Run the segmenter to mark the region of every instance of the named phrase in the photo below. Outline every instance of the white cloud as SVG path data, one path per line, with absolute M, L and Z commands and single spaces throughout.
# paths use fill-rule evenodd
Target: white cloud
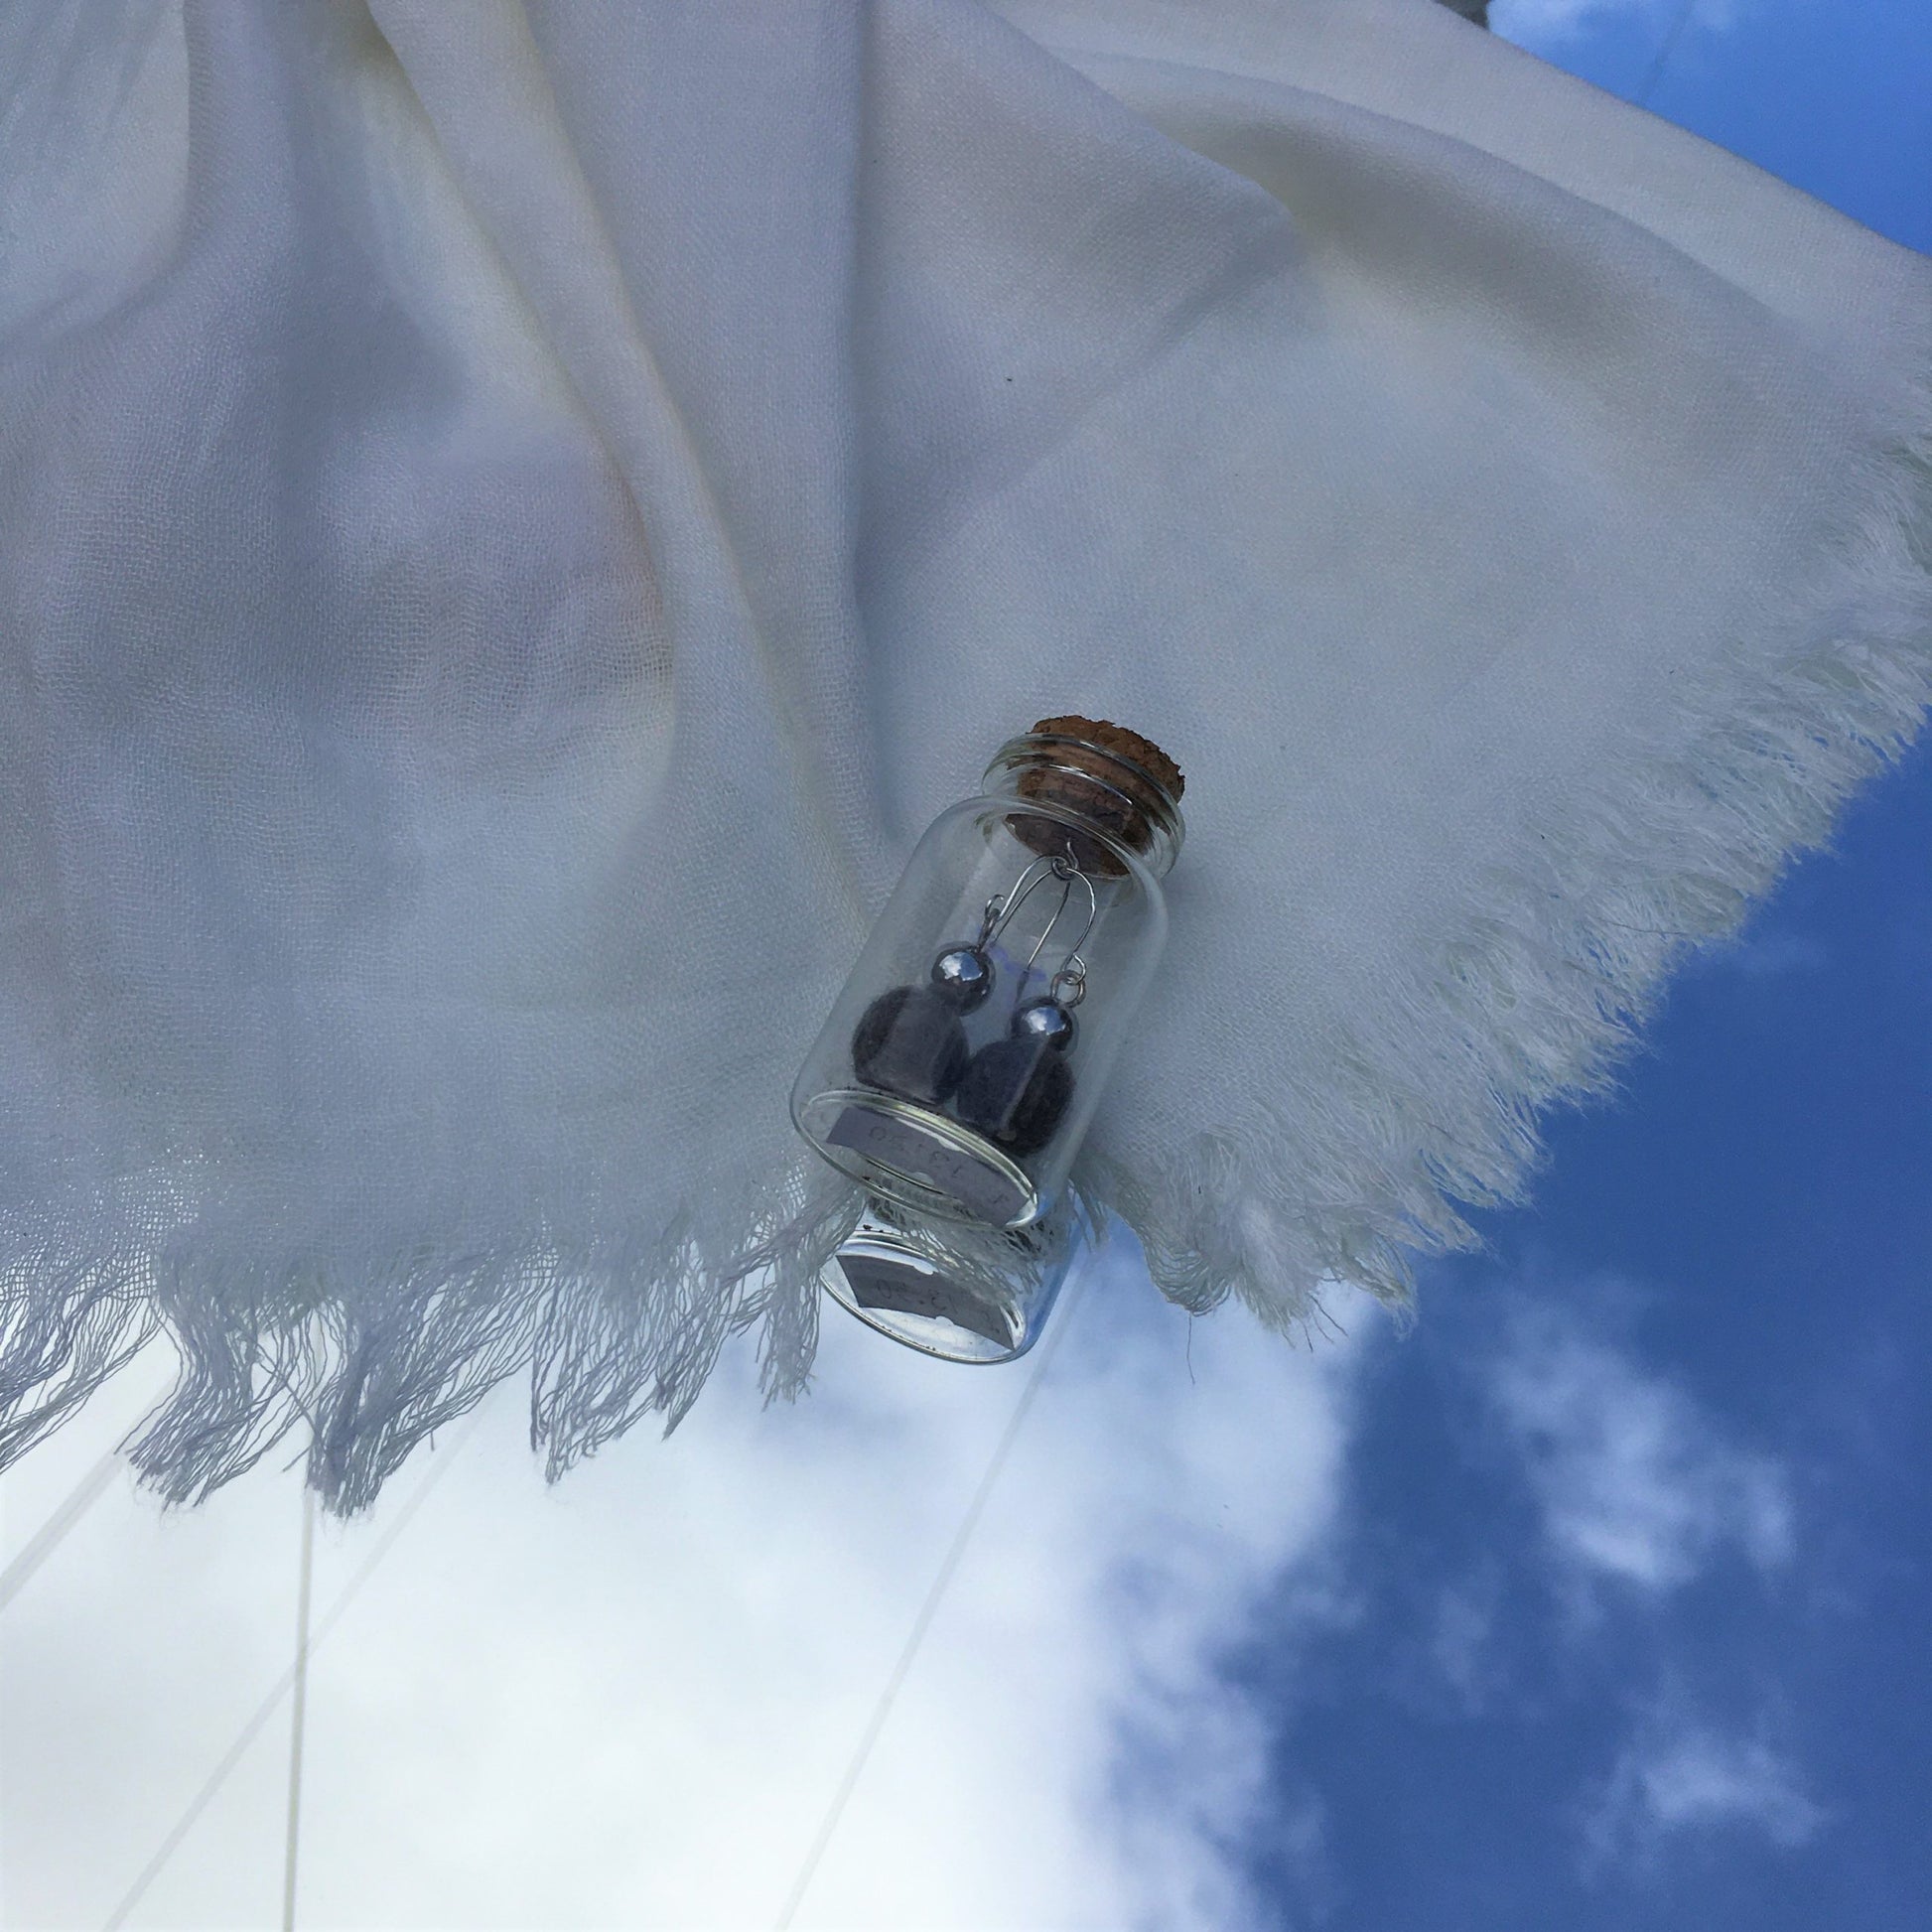
M 529 1463 L 517 1398 L 505 1390 L 313 1666 L 300 1922 L 345 1927 L 770 1926 L 1030 1368 L 982 1372 L 929 1363 L 832 1313 L 814 1397 L 762 1412 L 739 1362 L 667 1444 L 639 1432 L 547 1492 Z M 1283 1575 L 1308 1577 L 1319 1611 L 1321 1555 L 1337 1503 L 1352 1349 L 1290 1350 L 1233 1312 L 1197 1324 L 1188 1379 L 1184 1324 L 1128 1266 L 1099 1268 L 797 1921 L 798 1926 L 1237 1927 L 1279 1921 L 1246 1894 L 1241 1846 L 1258 1840 L 1314 1854 L 1310 1814 L 1268 1815 L 1266 1727 L 1219 1663 L 1267 1604 L 1274 1642 Z M 194 1513 L 167 1518 L 125 1493 L 95 1508 L 0 1621 L 0 1859 L 7 1925 L 98 1925 L 289 1655 L 297 1517 L 294 1479 L 264 1469 Z M 287 1727 L 277 1720 L 171 1863 L 134 1924 L 269 1923 L 278 1909 Z M 0 1482 L 6 1546 L 18 1548 L 99 1450 L 105 1418 L 89 1417 Z M 323 1612 L 418 1479 L 413 1465 L 368 1523 L 324 1531 L 315 1597 Z
M 1751 981 L 1816 973 L 1831 963 L 1829 952 L 1816 936 L 1802 933 L 1758 931 L 1697 953 L 1686 965 L 1694 972 L 1718 975 L 1733 974 Z
M 1793 1548 L 1792 1512 L 1785 1474 L 1776 1459 L 1738 1445 L 1681 1389 L 1640 1369 L 1628 1356 L 1546 1309 L 1526 1310 L 1492 1372 L 1490 1395 L 1527 1467 L 1548 1541 L 1571 1582 L 1587 1588 L 1609 1582 L 1655 1596 L 1680 1587 L 1725 1554 L 1736 1553 L 1766 1575 L 1789 1564 Z
M 1668 1710 L 1654 1716 L 1619 1759 L 1587 1825 L 1593 1862 L 1631 1861 L 1651 1864 L 1669 1844 L 1726 1829 L 1748 1831 L 1785 1850 L 1806 1844 L 1825 1822 L 1825 1814 L 1806 1792 L 1799 1769 L 1762 1735 L 1733 1736 Z
M 1490 1565 L 1444 1589 L 1437 1599 L 1427 1646 L 1432 1686 L 1447 1689 L 1462 1716 L 1474 1716 L 1484 1708 L 1500 1680 L 1500 1669 L 1493 1655 L 1496 1627 L 1503 1591 L 1501 1571 Z
M 1742 1445 L 1683 1389 L 1645 1370 L 1567 1311 L 1524 1302 L 1489 1378 L 1488 1394 L 1524 1463 L 1539 1504 L 1544 1536 L 1574 1610 L 1595 1612 L 1611 1600 L 1655 1606 L 1723 1561 L 1741 1561 L 1768 1577 L 1792 1563 L 1795 1539 L 1787 1476 L 1776 1458 Z M 1676 1690 L 1638 1704 L 1629 1736 L 1583 1816 L 1587 1865 L 1654 1865 L 1670 1846 L 1740 1828 L 1784 1849 L 1804 1844 L 1825 1821 L 1794 1762 L 1773 1744 L 1766 1725 L 1741 1736 L 1708 1721 Z
M 1491 0 L 1489 19 L 1492 30 L 1511 42 L 1535 49 L 1570 42 L 1609 20 L 1628 18 L 1661 36 L 1670 32 L 1685 0 Z M 1735 25 L 1743 0 L 1698 0 L 1694 15 L 1685 28 L 1709 32 L 1725 31 Z

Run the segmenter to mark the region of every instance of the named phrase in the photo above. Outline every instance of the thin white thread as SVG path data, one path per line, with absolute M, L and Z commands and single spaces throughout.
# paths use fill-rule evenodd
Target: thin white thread
M 295 1923 L 301 1793 L 305 1736 L 316 1515 L 316 1491 L 305 1480 L 302 1490 L 303 1497 L 297 1638 L 294 1668 L 282 1922 L 283 1932 L 295 1932 Z
M 53 1554 L 63 1540 L 111 1483 L 123 1461 L 118 1449 L 103 1455 L 0 1574 L 0 1611 L 5 1608 Z
M 1660 80 L 1683 33 L 1696 10 L 1697 0 L 1683 0 L 1681 7 L 1665 37 L 1643 80 L 1632 97 L 1633 104 L 1645 106 Z
M 293 1664 L 275 1683 L 115 1908 L 102 1932 L 118 1932 L 143 1896 L 274 1714 L 295 1680 Z M 454 1461 L 457 1452 L 479 1425 L 482 1409 L 472 1411 L 452 1439 L 448 1454 L 434 1458 L 425 1479 L 400 1510 L 315 1630 L 308 1648 L 311 1655 L 319 1650 L 370 1575 L 392 1547 Z
M 100 1457 L 0 1574 L 0 1610 L 5 1610 L 98 1499 L 107 1491 L 125 1460 L 119 1445 Z M 151 1410 L 168 1391 L 164 1383 L 147 1406 Z
M 1053 1357 L 1066 1331 L 1089 1270 L 1085 1267 L 1075 1276 L 1052 1331 L 1040 1347 L 1038 1364 L 1018 1401 L 937 1572 L 803 1863 L 774 1927 L 774 1932 L 786 1932 L 793 1922 L 905 1681 L 969 1544 Z

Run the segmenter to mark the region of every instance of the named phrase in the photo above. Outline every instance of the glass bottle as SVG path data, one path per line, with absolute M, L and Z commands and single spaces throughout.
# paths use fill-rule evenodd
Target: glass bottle
M 1167 917 L 1161 883 L 1181 845 L 1180 772 L 1152 742 L 1112 724 L 1065 716 L 1046 720 L 1002 747 L 988 766 L 980 795 L 949 807 L 921 838 L 802 1068 L 792 1093 L 792 1117 L 806 1140 L 870 1194 L 867 1216 L 825 1271 L 827 1291 L 864 1319 L 913 1346 L 960 1360 L 1007 1360 L 1033 1343 L 1074 1245 L 1066 1178 L 1164 944 Z

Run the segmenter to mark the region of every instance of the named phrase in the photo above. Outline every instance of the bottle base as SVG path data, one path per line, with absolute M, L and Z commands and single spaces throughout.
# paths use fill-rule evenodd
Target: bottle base
M 910 1348 L 945 1361 L 987 1365 L 1017 1359 L 1036 1341 L 1066 1272 L 1073 1248 L 1070 1229 L 1058 1216 L 1019 1231 L 971 1230 L 951 1222 L 923 1224 L 877 1199 L 822 1269 L 819 1282 L 829 1297 L 868 1325 Z
M 1040 1196 L 1028 1173 L 980 1135 L 930 1108 L 871 1088 L 835 1089 L 815 1095 L 795 1111 L 796 1125 L 822 1156 L 877 1196 L 897 1200 L 920 1213 L 973 1222 L 997 1229 L 1020 1229 L 1036 1219 L 1042 1206 Z

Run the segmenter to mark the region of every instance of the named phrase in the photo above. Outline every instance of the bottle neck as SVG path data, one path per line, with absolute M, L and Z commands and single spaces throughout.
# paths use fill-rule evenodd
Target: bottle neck
M 985 773 L 984 788 L 989 797 L 1009 797 L 1038 809 L 1010 815 L 1010 824 L 1021 841 L 1045 855 L 1066 851 L 1083 871 L 1121 878 L 1131 869 L 1122 859 L 1127 854 L 1157 878 L 1167 874 L 1179 850 L 1184 829 L 1177 801 L 1166 785 L 1135 761 L 1084 738 L 1038 731 L 1013 738 L 996 753 Z

